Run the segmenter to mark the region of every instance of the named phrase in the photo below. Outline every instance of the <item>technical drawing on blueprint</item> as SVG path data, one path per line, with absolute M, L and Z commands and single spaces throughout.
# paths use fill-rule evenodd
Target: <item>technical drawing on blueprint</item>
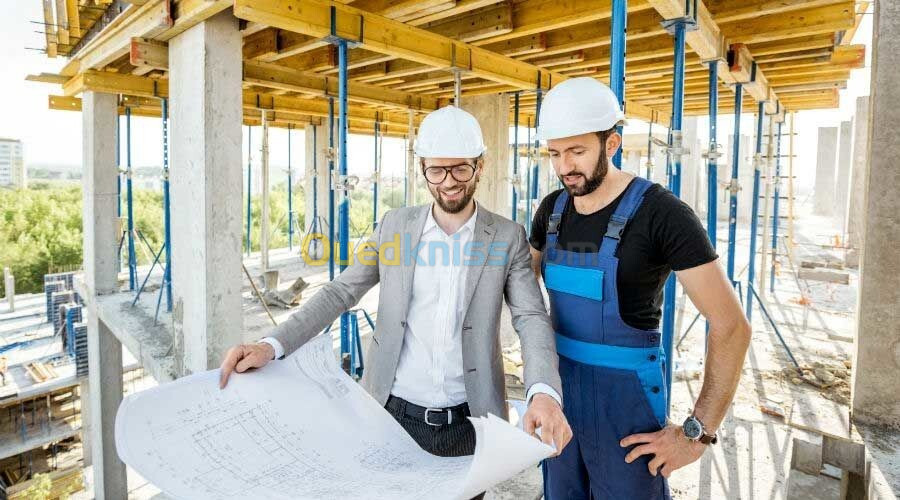
M 498 417 L 472 419 L 477 433 L 476 453 L 472 457 L 442 458 L 425 453 L 402 428 L 373 398 L 341 371 L 332 352 L 331 337 L 322 335 L 285 359 L 249 374 L 232 376 L 225 390 L 218 390 L 219 370 L 196 374 L 128 396 L 122 402 L 116 420 L 116 446 L 121 459 L 171 497 L 182 499 L 320 499 L 369 498 L 374 499 L 469 498 L 551 455 L 553 450 Z

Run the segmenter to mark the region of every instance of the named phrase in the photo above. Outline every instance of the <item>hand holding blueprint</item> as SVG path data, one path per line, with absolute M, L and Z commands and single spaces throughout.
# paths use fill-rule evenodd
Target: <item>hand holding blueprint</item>
M 233 376 L 224 390 L 218 389 L 218 370 L 196 374 L 124 398 L 117 415 L 115 434 L 119 458 L 171 497 L 182 499 L 343 499 L 347 498 L 382 499 L 468 499 L 551 455 L 554 450 L 495 416 L 473 419 L 477 441 L 474 457 L 442 458 L 427 454 L 376 401 L 339 369 L 333 355 L 331 338 L 323 334 L 284 360 L 273 362 L 255 373 Z

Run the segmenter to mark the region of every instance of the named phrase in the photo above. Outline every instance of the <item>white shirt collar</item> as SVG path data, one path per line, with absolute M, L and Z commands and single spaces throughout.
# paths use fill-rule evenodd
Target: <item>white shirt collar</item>
M 423 235 L 433 229 L 437 229 L 443 232 L 443 231 L 438 225 L 433 215 L 434 203 L 432 203 L 428 210 L 428 215 L 423 230 Z M 478 205 L 475 201 L 475 210 L 468 220 L 459 228 L 455 234 L 467 229 L 474 233 L 474 228 L 478 213 Z

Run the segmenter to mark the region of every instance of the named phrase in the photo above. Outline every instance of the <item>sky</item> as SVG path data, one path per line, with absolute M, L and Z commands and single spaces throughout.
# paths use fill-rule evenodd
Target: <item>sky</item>
M 50 59 L 41 52 L 28 49 L 44 47 L 43 25 L 34 23 L 42 19 L 41 1 L 37 0 L 11 0 L 4 5 L 6 14 L 0 17 L 0 46 L 5 54 L 5 63 L 0 70 L 0 137 L 23 139 L 26 165 L 53 164 L 79 168 L 81 161 L 81 113 L 48 110 L 47 95 L 60 92 L 58 86 L 24 81 L 25 75 L 43 72 L 56 73 L 66 61 L 62 58 Z M 817 126 L 836 126 L 852 117 L 857 96 L 869 94 L 869 71 L 871 55 L 872 15 L 866 15 L 852 42 L 867 44 L 866 68 L 853 71 L 847 89 L 841 91 L 841 108 L 836 110 L 816 110 L 797 113 L 795 149 L 798 155 L 794 166 L 800 189 L 809 188 L 814 180 Z M 134 117 L 132 124 L 132 161 L 134 166 L 161 165 L 161 122 L 155 118 Z M 374 145 L 372 136 L 350 135 L 348 150 L 350 174 L 363 176 L 372 173 L 374 166 Z M 385 137 L 382 168 L 383 176 L 402 176 L 405 160 L 405 140 Z M 274 169 L 284 169 L 288 163 L 288 132 L 282 129 L 273 129 L 270 133 L 270 162 Z M 302 169 L 304 158 L 304 132 L 295 130 L 292 135 L 292 167 Z M 733 129 L 733 117 L 722 115 L 719 119 L 719 144 L 727 144 L 727 134 Z M 254 127 L 250 149 L 255 166 L 259 161 L 259 127 Z M 748 114 L 742 116 L 742 133 L 753 136 L 755 129 L 753 117 Z M 647 133 L 647 124 L 631 119 L 625 133 Z M 701 139 L 706 141 L 708 121 L 702 116 L 698 123 Z M 243 165 L 247 160 L 247 127 L 244 127 Z M 721 99 L 729 98 L 730 94 L 722 94 Z M 522 128 L 520 138 L 527 134 Z

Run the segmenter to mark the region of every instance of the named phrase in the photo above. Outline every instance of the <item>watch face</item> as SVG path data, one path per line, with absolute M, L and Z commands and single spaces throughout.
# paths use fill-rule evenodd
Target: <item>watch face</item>
M 696 418 L 690 417 L 683 422 L 683 431 L 686 437 L 690 439 L 695 440 L 700 438 L 703 432 L 702 426 Z

